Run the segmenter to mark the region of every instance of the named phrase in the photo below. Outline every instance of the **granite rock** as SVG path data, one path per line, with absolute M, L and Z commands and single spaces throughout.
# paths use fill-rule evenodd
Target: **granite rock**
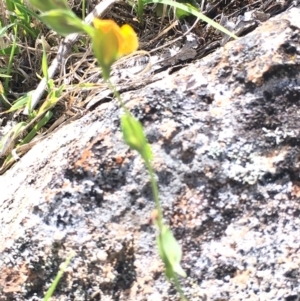
M 183 248 L 182 266 L 189 277 L 180 281 L 188 300 L 278 300 L 295 301 L 300 299 L 300 219 L 300 9 L 294 8 L 269 20 L 247 36 L 231 42 L 207 57 L 191 64 L 137 91 L 131 91 L 121 94 L 130 110 L 142 123 L 154 153 L 153 165 L 157 176 L 164 216 Z M 21 160 L 0 178 L 0 285 L 1 289 L 0 300 L 41 300 L 63 261 L 72 250 L 75 255 L 51 300 L 114 300 L 122 301 L 179 300 L 173 286 L 166 281 L 162 264 L 157 254 L 155 239 L 156 232 L 147 219 L 154 207 L 149 180 L 142 161 L 139 156 L 124 144 L 120 130 L 120 116 L 122 112 L 115 101 L 95 106 L 86 116 L 63 127 L 46 140 L 33 147 Z

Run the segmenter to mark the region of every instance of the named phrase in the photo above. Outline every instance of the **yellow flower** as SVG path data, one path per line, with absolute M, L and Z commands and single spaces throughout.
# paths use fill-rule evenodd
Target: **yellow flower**
M 103 79 L 109 79 L 111 65 L 121 56 L 125 55 L 137 50 L 138 46 L 138 40 L 137 36 L 132 27 L 126 24 L 120 27 L 112 20 L 102 20 L 95 18 L 93 21 L 95 29 L 94 35 L 92 38 L 93 49 L 96 57 L 102 69 L 103 73 Z

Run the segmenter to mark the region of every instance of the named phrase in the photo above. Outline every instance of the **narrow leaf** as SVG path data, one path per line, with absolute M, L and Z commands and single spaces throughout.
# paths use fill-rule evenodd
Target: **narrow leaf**
M 180 265 L 182 254 L 181 248 L 171 231 L 167 226 L 163 226 L 161 233 L 159 234 L 158 241 L 159 253 L 161 258 L 165 265 L 165 270 L 166 276 L 169 280 L 175 277 L 175 273 L 183 277 L 186 277 L 186 274 Z
M 49 301 L 54 292 L 59 282 L 71 260 L 74 256 L 75 255 L 73 251 L 67 258 L 63 264 L 62 264 L 58 273 L 47 292 L 43 300 L 44 301 Z
M 36 137 L 37 132 L 46 124 L 47 124 L 49 120 L 50 120 L 53 115 L 54 114 L 50 111 L 45 114 L 45 115 L 33 128 L 22 141 L 18 146 L 25 144 L 30 142 L 35 135 Z
M 15 111 L 19 109 L 23 109 L 26 105 L 29 101 L 30 102 L 33 91 L 30 91 L 22 96 L 16 100 L 9 110 L 8 110 L 3 113 L 7 113 Z
M 42 46 L 43 50 L 42 63 L 42 68 L 43 74 L 45 78 L 47 83 L 48 83 L 49 78 L 48 73 L 48 68 L 47 55 L 45 45 L 45 39 L 42 35 Z
M 41 11 L 44 12 L 51 10 L 58 9 L 69 9 L 68 5 L 67 0 L 30 0 L 31 5 L 35 7 Z
M 4 36 L 7 30 L 11 27 L 15 25 L 14 23 L 8 25 L 4 27 L 1 27 L 0 30 L 0 38 Z
M 147 142 L 146 137 L 145 137 L 141 123 L 133 117 L 128 113 L 121 117 L 121 126 L 123 134 L 124 140 L 130 147 L 131 148 L 139 152 L 141 156 L 142 156 L 144 160 L 149 161 L 152 159 L 152 154 L 150 146 Z
M 85 27 L 82 21 L 71 11 L 63 9 L 56 9 L 43 13 L 40 17 L 45 24 L 52 29 L 62 36 L 66 36 L 73 33 L 81 33 L 85 31 Z

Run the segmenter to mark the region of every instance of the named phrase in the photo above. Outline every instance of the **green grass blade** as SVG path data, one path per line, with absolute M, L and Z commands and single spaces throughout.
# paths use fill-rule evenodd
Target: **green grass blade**
M 145 5 L 143 0 L 138 0 L 137 12 L 138 18 L 141 24 L 142 27 L 143 25 L 143 19 L 144 5 Z
M 29 133 L 22 141 L 18 146 L 28 143 L 32 140 L 35 135 L 36 137 L 37 132 L 45 125 L 46 125 L 53 115 L 54 114 L 50 111 L 48 111 L 45 115 L 33 128 Z
M 16 23 L 14 29 L 14 37 L 13 41 L 12 48 L 10 55 L 6 74 L 9 75 L 11 74 L 11 72 L 13 61 L 14 56 L 16 52 L 17 46 L 16 40 L 17 42 L 18 27 Z M 10 78 L 5 78 L 5 80 L 4 87 L 7 92 L 9 85 Z
M 28 102 L 30 102 L 33 91 L 30 91 L 16 100 L 9 110 L 5 111 L 5 113 L 8 113 L 13 112 L 17 110 L 22 109 L 26 106 Z
M 183 10 L 197 17 L 203 21 L 207 23 L 216 29 L 226 34 L 235 39 L 238 39 L 238 37 L 222 26 L 216 22 L 199 12 L 184 4 L 169 0 L 146 0 L 144 4 L 157 3 L 161 3 L 172 6 L 179 9 Z
M 42 60 L 42 68 L 43 74 L 45 78 L 47 83 L 49 82 L 48 68 L 47 55 L 45 45 L 45 40 L 43 36 L 42 37 L 42 47 L 43 51 Z
M 4 36 L 7 30 L 11 27 L 15 25 L 14 23 L 12 24 L 10 24 L 4 27 L 1 27 L 0 30 L 0 38 Z
M 74 255 L 75 254 L 71 253 L 63 264 L 62 264 L 60 269 L 56 277 L 52 283 L 45 296 L 43 300 L 44 301 L 48 301 L 51 297 L 53 294 L 57 286 L 59 281 Z
M 7 78 L 5 77 L 10 78 L 12 77 L 9 75 L 4 74 L 0 74 L 0 77 Z M 0 68 L 0 72 L 3 72 L 4 71 L 5 73 L 6 69 L 2 68 Z
M 17 3 L 15 4 L 17 8 L 21 11 L 23 11 L 23 13 L 27 13 L 26 14 L 31 16 L 35 18 L 41 22 L 42 22 L 42 21 L 38 14 L 37 14 L 25 6 L 21 4 Z

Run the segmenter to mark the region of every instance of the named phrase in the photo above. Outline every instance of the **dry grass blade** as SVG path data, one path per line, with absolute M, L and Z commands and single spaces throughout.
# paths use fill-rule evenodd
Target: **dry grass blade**
M 2 1 L 0 1 L 0 13 L 2 26 L 3 24 L 5 27 L 6 23 L 6 17 L 5 19 L 6 12 L 6 8 L 4 0 Z
M 72 46 L 80 36 L 79 34 L 70 34 L 62 41 L 59 47 L 56 58 L 52 62 L 48 70 L 48 78 L 51 79 L 53 78 L 60 66 L 62 67 L 66 58 L 69 54 Z M 120 2 L 120 0 L 104 0 L 96 6 L 94 10 L 85 18 L 85 23 L 91 24 L 95 17 L 103 17 L 111 7 L 114 4 Z M 36 89 L 33 93 L 31 101 L 31 109 L 34 109 L 40 100 L 45 90 L 46 90 L 47 84 L 46 78 L 43 78 Z M 27 115 L 28 113 L 27 107 L 24 111 L 24 114 Z

